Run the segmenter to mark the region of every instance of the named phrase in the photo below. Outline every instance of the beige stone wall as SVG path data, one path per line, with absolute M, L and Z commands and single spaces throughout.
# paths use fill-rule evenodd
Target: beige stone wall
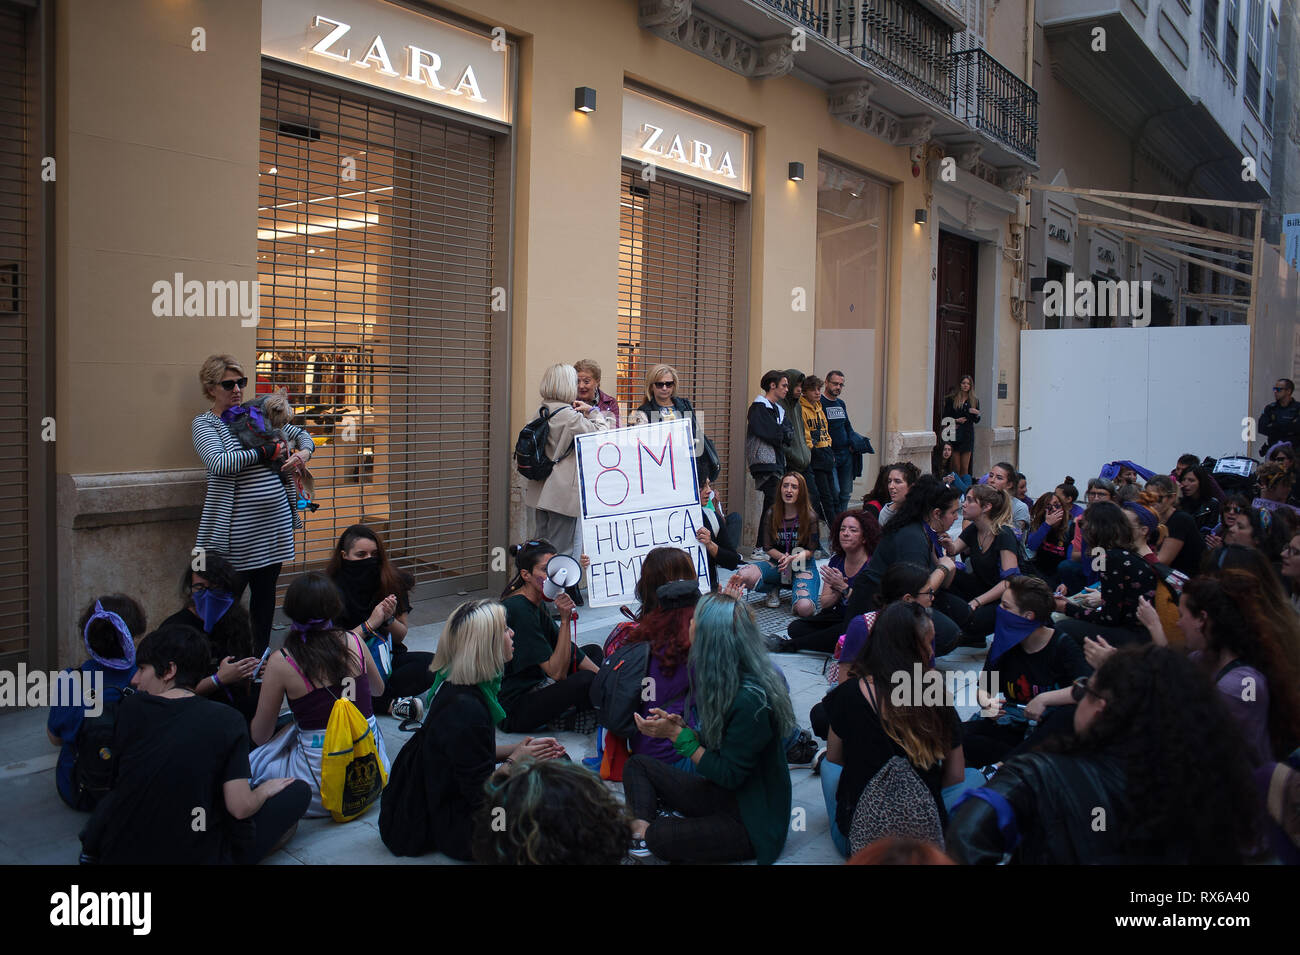
M 199 362 L 213 352 L 231 352 L 253 369 L 256 330 L 230 318 L 159 318 L 152 315 L 152 284 L 182 272 L 186 279 L 255 280 L 260 62 L 260 4 L 254 0 L 192 0 L 176 4 L 141 0 L 59 0 L 57 11 L 57 353 L 60 501 L 61 636 L 71 629 L 70 615 L 96 591 L 121 589 L 145 594 L 152 618 L 171 605 L 178 565 L 193 542 L 200 488 L 165 488 L 156 474 L 196 468 L 188 423 L 206 406 L 195 379 Z M 884 429 L 897 435 L 929 429 L 927 377 L 932 352 L 931 229 L 913 223 L 913 209 L 928 206 L 926 177 L 912 178 L 908 151 L 832 119 L 823 92 L 796 78 L 750 81 L 640 29 L 632 0 L 474 0 L 458 7 L 464 16 L 520 37 L 513 223 L 512 365 L 499 374 L 510 381 L 510 435 L 522 427 L 535 407 L 537 383 L 546 365 L 589 355 L 608 369 L 616 368 L 621 94 L 625 81 L 636 81 L 754 127 L 747 277 L 748 313 L 739 317 L 748 339 L 743 391 L 752 396 L 764 367 L 810 367 L 814 345 L 817 192 L 815 174 L 800 184 L 787 181 L 787 163 L 800 160 L 812 174 L 822 153 L 892 184 Z M 587 116 L 572 110 L 576 85 L 598 90 L 598 111 Z M 88 477 L 113 474 L 116 490 L 91 502 Z M 512 540 L 528 530 L 513 492 L 509 505 Z M 791 312 L 793 287 L 807 289 L 807 311 Z M 195 27 L 206 30 L 206 52 L 190 49 Z M 132 520 L 90 516 L 127 512 Z

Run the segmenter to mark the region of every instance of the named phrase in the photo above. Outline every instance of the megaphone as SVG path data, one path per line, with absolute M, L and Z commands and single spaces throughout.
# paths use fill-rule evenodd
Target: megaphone
M 569 555 L 555 555 L 547 562 L 547 576 L 543 583 L 542 588 L 544 596 L 548 601 L 553 601 L 568 588 L 576 585 L 581 581 L 582 570 L 578 561 Z

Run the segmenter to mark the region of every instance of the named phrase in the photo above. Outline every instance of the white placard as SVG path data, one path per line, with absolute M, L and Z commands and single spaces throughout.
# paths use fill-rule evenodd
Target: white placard
M 706 552 L 696 539 L 696 530 L 703 525 L 690 418 L 579 435 L 576 444 L 582 511 L 583 550 L 590 559 L 588 574 L 589 603 L 593 606 L 611 606 L 631 602 L 645 555 L 658 546 L 677 547 L 687 552 L 695 563 L 702 593 L 710 589 Z

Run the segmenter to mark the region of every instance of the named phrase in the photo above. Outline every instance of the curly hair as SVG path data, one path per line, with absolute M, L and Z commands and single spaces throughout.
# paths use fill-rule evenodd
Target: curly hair
M 863 545 L 868 557 L 877 549 L 882 532 L 877 517 L 873 512 L 860 509 L 851 509 L 842 512 L 836 516 L 831 525 L 830 534 L 830 545 L 833 553 L 843 558 L 844 552 L 839 540 L 840 530 L 845 519 L 850 518 L 856 520 L 862 532 Z
M 1194 578 L 1187 583 L 1182 593 L 1192 614 L 1206 613 L 1209 623 L 1206 638 L 1210 658 L 1224 651 L 1264 674 L 1268 688 L 1268 727 L 1274 755 L 1281 759 L 1300 743 L 1300 679 L 1287 656 L 1282 642 L 1291 635 L 1276 632 L 1265 612 L 1266 596 L 1264 586 L 1249 570 L 1225 567 L 1215 573 Z
M 579 765 L 558 760 L 538 761 L 523 759 L 505 778 L 493 777 L 486 783 L 486 796 L 474 820 L 472 847 L 474 859 L 484 865 L 616 865 L 624 858 L 631 836 L 630 822 L 622 806 L 600 779 Z
M 1196 865 L 1237 864 L 1255 843 L 1257 833 L 1258 799 L 1240 735 L 1217 690 L 1188 658 L 1169 648 L 1149 644 L 1124 649 L 1110 656 L 1094 676 L 1092 688 L 1107 704 L 1083 734 L 1050 738 L 1041 748 L 1046 751 L 1082 755 L 1106 755 L 1118 758 L 1125 769 L 1127 805 L 1124 840 L 1135 854 L 1148 854 L 1151 843 L 1165 847 L 1169 856 L 1182 855 L 1181 862 Z

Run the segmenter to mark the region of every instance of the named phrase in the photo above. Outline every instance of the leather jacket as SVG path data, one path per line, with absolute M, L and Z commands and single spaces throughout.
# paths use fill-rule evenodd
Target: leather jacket
M 1133 840 L 1132 826 L 1139 823 L 1128 803 L 1126 778 L 1121 757 L 1105 754 L 1056 754 L 1033 752 L 1009 759 L 985 787 L 1002 797 L 1014 813 L 1014 827 L 1000 827 L 995 806 L 977 797 L 967 798 L 950 813 L 945 839 L 949 855 L 960 864 L 998 864 L 1010 850 L 1012 862 L 1027 864 L 1090 864 L 1179 863 L 1185 854 L 1181 848 Z M 1015 847 L 1009 845 L 1011 828 L 1019 834 Z

